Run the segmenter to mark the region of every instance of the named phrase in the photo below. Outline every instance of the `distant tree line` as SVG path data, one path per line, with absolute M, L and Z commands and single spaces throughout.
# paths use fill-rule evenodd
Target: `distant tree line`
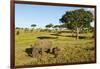
M 62 23 L 59 25 L 53 25 L 52 23 L 45 25 L 46 30 L 49 31 L 47 30 L 51 31 L 49 30 L 61 31 L 65 28 L 66 29 L 68 29 L 72 31 L 72 35 L 74 33 L 76 33 L 76 39 L 80 38 L 79 37 L 79 33 L 82 32 L 86 32 L 93 31 L 93 27 L 90 26 L 90 22 L 94 21 L 93 20 L 93 14 L 89 11 L 87 11 L 83 9 L 76 9 L 78 10 L 66 11 L 66 13 L 58 20 Z M 36 24 L 32 24 L 31 27 L 32 27 L 31 32 L 32 32 L 37 25 Z M 28 28 L 27 28 L 24 29 L 26 33 L 28 30 Z M 16 29 L 20 29 L 19 27 L 16 27 Z M 22 29 L 24 28 L 21 28 Z M 18 32 L 17 33 L 18 35 Z

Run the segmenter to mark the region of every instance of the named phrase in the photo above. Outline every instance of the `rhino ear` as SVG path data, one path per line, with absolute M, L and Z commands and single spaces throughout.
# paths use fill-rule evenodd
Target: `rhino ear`
M 32 44 L 29 46 L 32 47 Z
M 54 48 L 59 48 L 57 46 Z

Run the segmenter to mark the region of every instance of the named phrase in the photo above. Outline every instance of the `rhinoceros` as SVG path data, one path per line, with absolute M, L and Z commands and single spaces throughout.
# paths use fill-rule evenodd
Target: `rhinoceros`
M 53 47 L 52 45 L 52 41 L 44 39 L 43 40 L 39 40 L 34 43 L 34 45 L 31 45 L 30 51 L 31 52 L 27 54 L 30 55 L 33 57 L 35 56 L 36 57 L 38 55 L 43 55 L 45 53 L 53 54 L 55 58 L 56 56 L 57 58 L 58 52 L 60 49 L 57 47 Z

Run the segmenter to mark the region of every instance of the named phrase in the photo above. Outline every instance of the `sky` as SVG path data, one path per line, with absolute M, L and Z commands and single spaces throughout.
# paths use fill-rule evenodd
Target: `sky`
M 60 24 L 59 20 L 66 11 L 75 10 L 75 9 L 79 9 L 82 7 L 73 7 L 59 6 L 54 6 L 40 5 L 36 5 L 22 4 L 15 4 L 15 27 L 17 27 L 30 28 L 32 24 L 36 24 L 38 28 L 44 28 L 45 26 L 46 25 L 51 23 L 55 25 Z M 85 8 L 86 10 L 90 10 L 91 12 L 91 8 Z M 93 10 L 92 11 L 93 13 Z

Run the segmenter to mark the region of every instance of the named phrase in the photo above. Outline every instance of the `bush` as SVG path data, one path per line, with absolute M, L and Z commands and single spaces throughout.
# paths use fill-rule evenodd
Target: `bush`
M 17 30 L 16 35 L 19 35 L 21 33 L 18 31 Z

